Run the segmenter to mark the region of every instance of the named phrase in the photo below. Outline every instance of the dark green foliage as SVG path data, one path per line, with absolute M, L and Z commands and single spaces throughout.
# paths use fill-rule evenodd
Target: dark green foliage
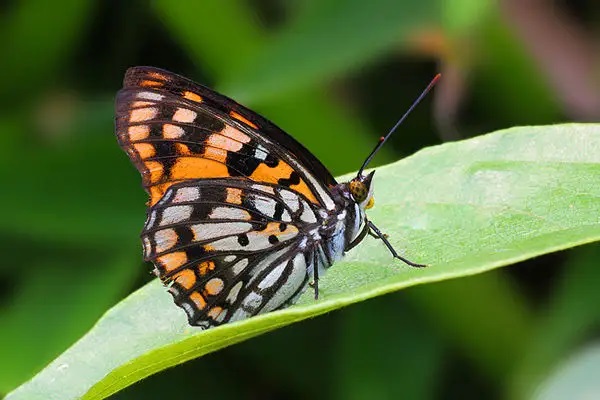
M 477 0 L 410 0 L 204 1 L 101 2 L 14 0 L 0 7 L 0 94 L 0 177 L 2 184 L 0 230 L 0 397 L 23 385 L 8 398 L 31 399 L 102 398 L 146 376 L 195 357 L 205 356 L 166 370 L 112 396 L 116 399 L 177 398 L 407 398 L 428 399 L 529 398 L 543 380 L 542 399 L 561 389 L 571 393 L 592 383 L 577 367 L 579 358 L 600 369 L 592 346 L 600 321 L 598 243 L 478 275 L 490 269 L 599 240 L 600 127 L 596 125 L 545 125 L 568 119 L 554 87 L 494 3 Z M 322 280 L 322 300 L 315 304 L 307 294 L 295 308 L 203 333 L 187 327 L 182 313 L 149 274 L 150 267 L 142 263 L 138 236 L 143 223 L 145 197 L 137 174 L 115 142 L 113 130 L 113 98 L 126 67 L 143 64 L 166 68 L 207 84 L 260 112 L 302 142 L 337 175 L 357 169 L 379 135 L 389 128 L 436 72 L 459 65 L 470 83 L 462 114 L 449 125 L 437 111 L 439 130 L 432 123 L 433 93 L 409 118 L 374 162 L 379 165 L 400 159 L 417 149 L 428 147 L 416 155 L 378 170 L 375 181 L 376 205 L 370 214 L 402 253 L 432 267 L 416 271 L 392 262 L 382 244 L 370 239 L 354 250 Z M 541 125 L 503 131 L 471 140 L 432 147 L 448 138 L 462 139 L 516 125 Z M 565 374 L 555 373 L 569 354 L 582 354 Z M 366 302 L 362 300 L 419 284 Z

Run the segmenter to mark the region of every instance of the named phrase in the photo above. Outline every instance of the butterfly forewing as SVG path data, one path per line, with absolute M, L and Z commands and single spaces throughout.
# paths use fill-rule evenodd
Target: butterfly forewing
M 117 134 L 120 144 L 126 151 L 142 175 L 144 186 L 150 195 L 150 205 L 156 204 L 171 184 L 190 179 L 236 177 L 285 186 L 303 194 L 311 202 L 333 209 L 334 205 L 328 188 L 336 182 L 324 166 L 295 140 L 268 121 L 231 100 L 187 79 L 165 71 L 147 67 L 137 67 L 129 70 L 126 75 L 123 89 L 117 94 Z

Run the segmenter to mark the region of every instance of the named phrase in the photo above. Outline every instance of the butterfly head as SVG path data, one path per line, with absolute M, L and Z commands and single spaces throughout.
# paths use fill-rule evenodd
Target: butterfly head
M 375 171 L 373 171 L 367 175 L 359 174 L 353 179 L 348 183 L 349 190 L 353 198 L 359 205 L 363 210 L 372 208 L 374 204 L 373 189 L 372 181 Z

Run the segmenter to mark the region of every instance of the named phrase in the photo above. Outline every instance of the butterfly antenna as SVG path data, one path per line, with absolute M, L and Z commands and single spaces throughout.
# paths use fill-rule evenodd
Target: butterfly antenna
M 380 138 L 377 144 L 368 156 L 362 165 L 358 172 L 357 176 L 362 176 L 363 171 L 371 161 L 380 149 L 388 139 L 402 123 L 406 118 L 427 94 L 437 82 L 441 78 L 441 74 L 439 72 L 421 93 L 418 97 L 400 119 L 396 123 L 386 135 L 381 137 Z

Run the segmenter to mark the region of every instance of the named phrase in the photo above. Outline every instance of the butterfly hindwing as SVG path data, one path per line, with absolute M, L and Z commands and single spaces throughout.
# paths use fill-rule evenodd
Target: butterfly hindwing
M 150 193 L 150 205 L 156 204 L 170 186 L 178 182 L 193 179 L 236 177 L 288 187 L 303 194 L 310 202 L 332 209 L 334 205 L 329 189 L 336 182 L 325 167 L 300 144 L 270 122 L 228 98 L 178 75 L 150 67 L 137 67 L 128 70 L 124 80 L 124 87 L 117 95 L 116 108 L 117 112 L 116 127 L 119 142 L 126 151 L 142 175 L 144 188 Z
M 176 303 L 185 310 L 191 324 L 209 327 L 280 308 L 295 298 L 304 290 L 314 264 L 315 247 L 310 245 L 307 232 L 320 224 L 320 219 L 312 203 L 294 191 L 272 184 L 248 184 L 238 178 L 192 180 L 169 186 L 161 200 L 148 210 L 148 217 L 142 235 L 145 258 L 153 262 L 158 276 L 168 285 Z

